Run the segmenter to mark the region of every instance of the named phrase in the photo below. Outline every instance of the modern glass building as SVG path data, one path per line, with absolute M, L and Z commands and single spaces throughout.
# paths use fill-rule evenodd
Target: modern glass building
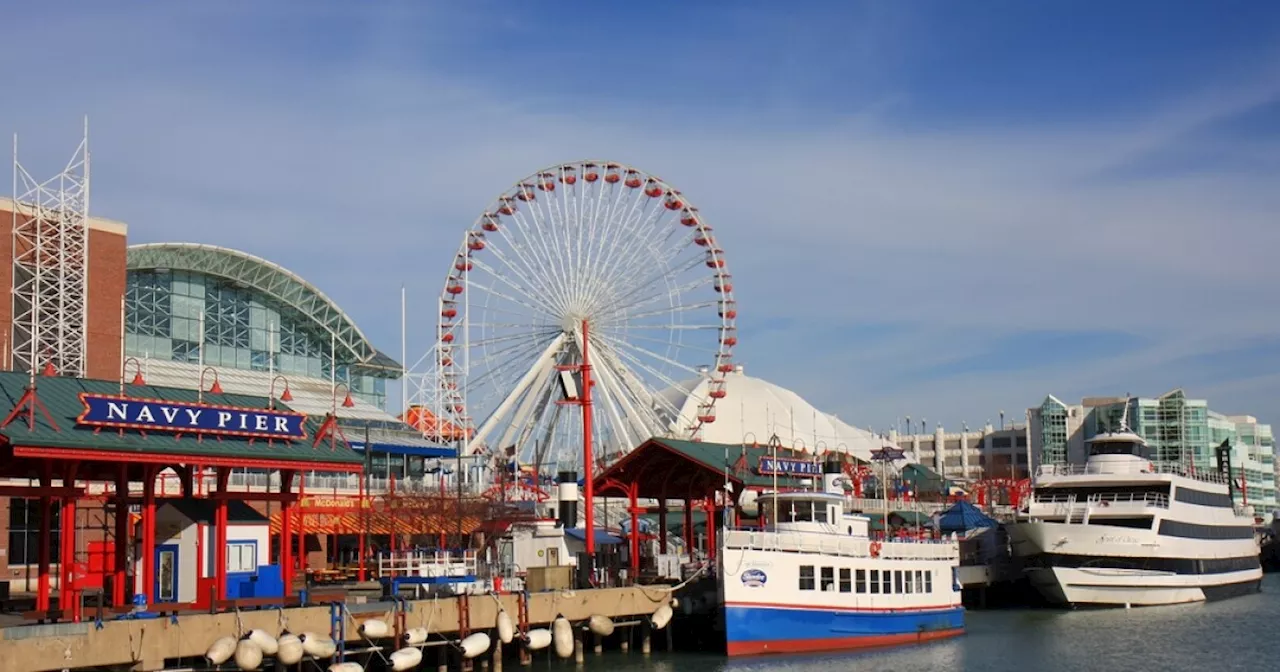
M 227 248 L 187 244 L 152 244 L 129 247 L 127 263 L 125 354 L 146 360 L 164 360 L 250 371 L 269 372 L 325 380 L 334 379 L 349 386 L 351 393 L 385 410 L 387 380 L 401 377 L 401 365 L 375 348 L 354 323 L 336 304 L 304 279 L 269 261 Z

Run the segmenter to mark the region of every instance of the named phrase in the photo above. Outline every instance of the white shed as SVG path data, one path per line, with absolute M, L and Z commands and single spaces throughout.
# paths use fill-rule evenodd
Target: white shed
M 268 518 L 241 501 L 228 501 L 227 506 L 228 527 L 226 547 L 221 555 L 215 547 L 216 533 L 214 526 L 216 506 L 214 501 L 198 499 L 163 500 L 157 507 L 156 520 L 155 575 L 154 593 L 156 602 L 192 603 L 206 600 L 215 575 L 214 563 L 220 555 L 227 568 L 228 598 L 247 597 L 271 592 L 255 589 L 261 581 L 263 588 L 271 587 L 278 592 L 278 572 L 263 571 L 269 564 L 270 531 Z M 142 593 L 142 571 L 140 557 L 135 566 L 136 583 L 135 592 Z

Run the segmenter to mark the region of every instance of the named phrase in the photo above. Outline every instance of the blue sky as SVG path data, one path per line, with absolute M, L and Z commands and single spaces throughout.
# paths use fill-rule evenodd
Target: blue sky
M 1157 394 L 1179 385 L 1218 408 L 1280 422 L 1279 296 L 1274 270 L 1280 226 L 1280 4 L 1259 2 L 1008 2 L 415 3 L 411 2 L 29 3 L 7 7 L 7 83 L 0 130 L 20 133 L 24 164 L 51 173 L 75 145 L 81 115 L 90 115 L 94 156 L 93 212 L 129 223 L 132 242 L 183 240 L 223 244 L 268 257 L 307 277 L 347 308 L 384 350 L 399 351 L 399 286 L 408 285 L 411 305 L 427 307 L 410 324 L 412 354 L 424 350 L 432 304 L 461 233 L 495 194 L 541 166 L 588 156 L 610 157 L 660 174 L 681 187 L 715 225 L 732 266 L 742 315 L 738 357 L 752 373 L 787 386 L 849 422 L 884 429 L 904 414 L 956 427 L 1023 410 L 1046 395 Z

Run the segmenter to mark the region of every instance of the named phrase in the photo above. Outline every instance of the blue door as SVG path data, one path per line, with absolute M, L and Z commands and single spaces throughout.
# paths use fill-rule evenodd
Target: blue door
M 178 602 L 179 588 L 179 548 L 177 544 L 166 544 L 155 547 L 155 578 L 154 595 L 156 603 Z

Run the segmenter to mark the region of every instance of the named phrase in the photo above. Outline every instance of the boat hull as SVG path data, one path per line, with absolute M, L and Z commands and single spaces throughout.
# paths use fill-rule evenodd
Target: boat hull
M 1214 552 L 1205 548 L 1206 544 L 1225 544 L 1221 542 L 1191 541 L 1161 537 L 1148 530 L 1119 530 L 1105 526 L 1056 523 L 1018 523 L 1009 529 L 1014 552 L 1024 563 L 1029 581 L 1048 602 L 1061 606 L 1119 607 L 1182 604 L 1229 598 L 1258 591 L 1262 574 L 1260 563 L 1247 561 L 1250 551 L 1247 543 L 1237 543 L 1220 552 L 1228 557 L 1244 553 L 1239 564 L 1226 563 L 1218 558 L 1196 559 Z M 1206 573 L 1202 569 L 1213 562 L 1221 569 Z
M 895 646 L 932 641 L 964 634 L 964 609 L 960 607 L 929 610 L 834 610 L 822 607 L 808 608 L 750 604 L 728 604 L 724 608 L 727 656 L 823 652 Z

